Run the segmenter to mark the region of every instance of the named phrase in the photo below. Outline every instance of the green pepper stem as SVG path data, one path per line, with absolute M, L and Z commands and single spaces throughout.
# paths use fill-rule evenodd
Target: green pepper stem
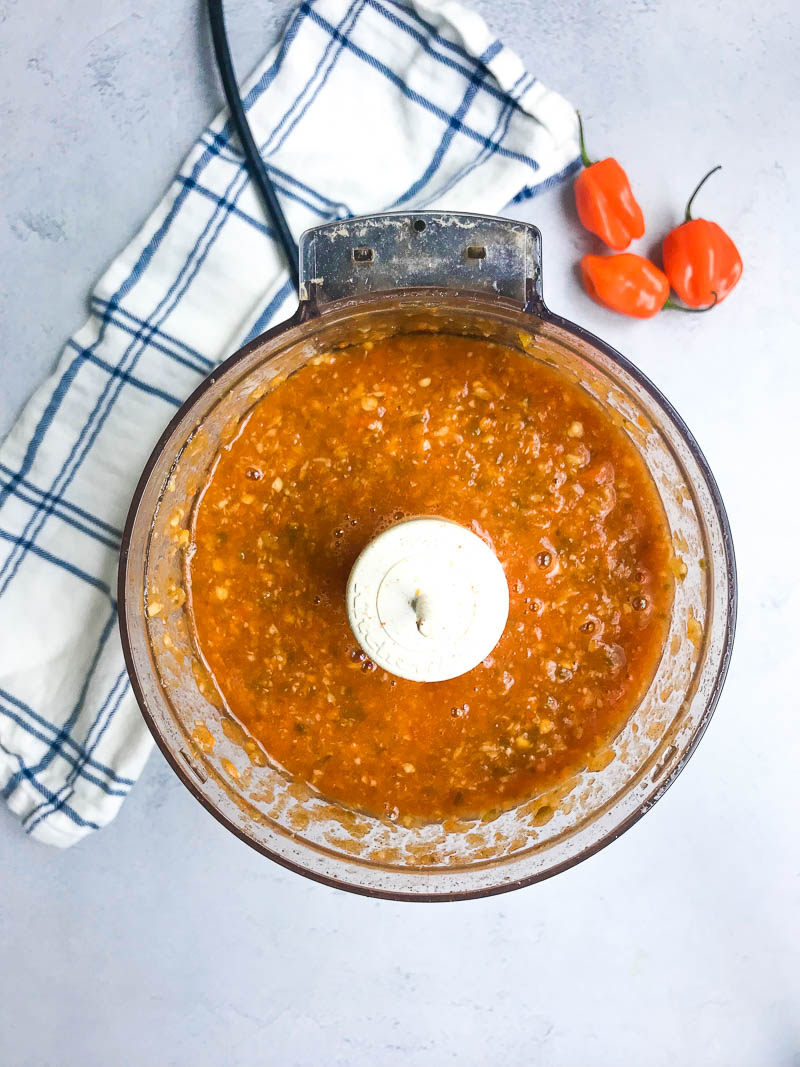
M 685 216 L 685 221 L 687 222 L 692 221 L 691 208 L 694 200 L 700 190 L 711 175 L 717 171 L 720 170 L 722 165 L 718 165 L 713 168 L 703 177 L 694 190 L 690 197 L 686 207 Z
M 688 307 L 673 301 L 671 297 L 668 297 L 661 310 L 675 310 L 690 313 L 705 313 L 715 307 L 718 302 L 717 291 L 711 291 L 714 298 L 711 304 L 705 307 L 697 308 Z
M 579 126 L 580 148 L 582 162 L 587 168 L 593 165 L 593 162 L 588 157 L 585 145 L 584 130 L 580 111 L 576 110 Z

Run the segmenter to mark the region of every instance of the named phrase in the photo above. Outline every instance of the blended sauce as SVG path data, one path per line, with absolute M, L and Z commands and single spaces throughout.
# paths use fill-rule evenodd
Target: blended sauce
M 580 386 L 536 360 L 491 343 L 453 336 L 419 334 L 368 343 L 318 357 L 256 403 L 234 440 L 221 450 L 194 517 L 188 572 L 196 642 L 228 708 L 276 763 L 332 799 L 368 812 L 408 821 L 485 814 L 532 797 L 586 766 L 625 724 L 655 674 L 667 632 L 673 594 L 669 532 L 656 487 L 629 437 Z M 413 515 L 444 516 L 473 530 L 491 546 L 504 568 L 511 596 L 508 622 L 498 645 L 483 663 L 458 679 L 428 684 L 398 679 L 375 667 L 355 643 L 346 615 L 345 589 L 351 565 L 368 541 L 396 520 Z

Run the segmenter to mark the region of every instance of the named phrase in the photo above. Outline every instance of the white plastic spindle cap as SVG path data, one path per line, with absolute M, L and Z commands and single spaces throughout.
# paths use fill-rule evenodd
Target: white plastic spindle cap
M 509 610 L 508 586 L 502 566 L 490 548 L 475 534 L 450 520 L 426 517 L 404 520 L 375 537 L 359 555 L 350 574 L 346 591 L 348 619 L 358 644 L 376 665 L 399 677 L 416 681 L 431 682 L 454 678 L 473 669 L 491 653 L 503 633 Z

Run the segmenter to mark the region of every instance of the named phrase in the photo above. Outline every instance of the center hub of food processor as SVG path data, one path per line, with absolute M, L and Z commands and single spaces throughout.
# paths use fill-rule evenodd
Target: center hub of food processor
M 376 536 L 361 552 L 350 573 L 346 594 L 349 624 L 362 650 L 378 666 L 396 676 L 421 683 L 453 679 L 473 669 L 491 653 L 503 633 L 509 610 L 509 591 L 503 568 L 492 550 L 476 534 L 454 522 L 433 516 L 405 520 Z

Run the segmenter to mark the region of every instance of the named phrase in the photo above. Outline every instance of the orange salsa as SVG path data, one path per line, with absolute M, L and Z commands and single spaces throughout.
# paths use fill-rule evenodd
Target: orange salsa
M 363 344 L 315 358 L 259 401 L 217 459 L 194 514 L 188 576 L 196 644 L 227 707 L 275 763 L 332 799 L 371 813 L 405 821 L 485 814 L 532 797 L 586 766 L 621 729 L 647 689 L 663 651 L 673 596 L 669 531 L 655 484 L 629 437 L 584 389 L 549 366 L 505 347 L 456 336 L 417 334 Z M 397 679 L 374 665 L 356 644 L 347 621 L 345 591 L 349 571 L 359 552 L 382 528 L 412 514 L 444 516 L 473 530 L 493 549 L 505 570 L 511 596 L 508 621 L 500 642 L 480 666 L 456 679 L 428 684 Z

